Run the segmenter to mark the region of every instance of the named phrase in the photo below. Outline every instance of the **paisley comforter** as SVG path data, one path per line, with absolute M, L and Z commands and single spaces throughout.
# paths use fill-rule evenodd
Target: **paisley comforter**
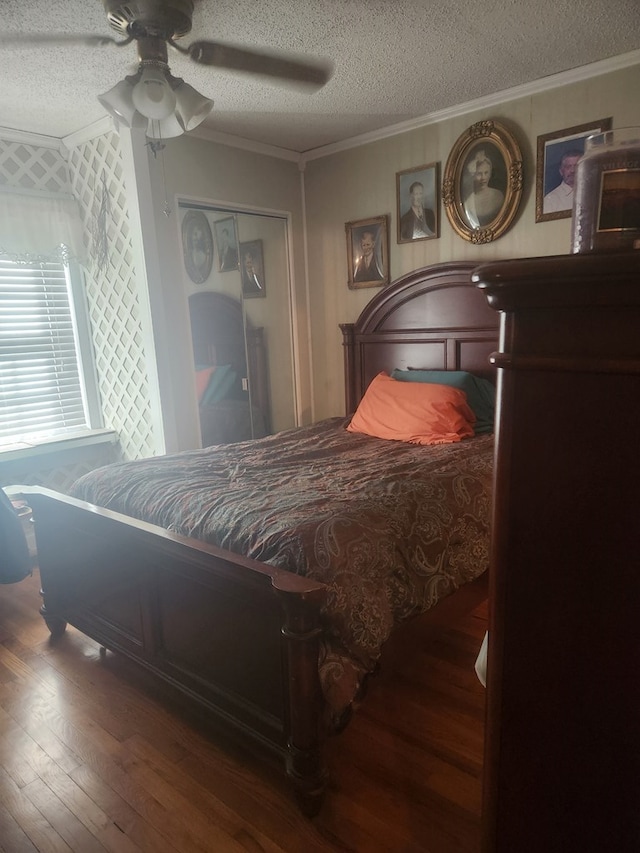
M 367 675 L 375 669 L 383 644 L 397 624 L 427 609 L 461 585 L 480 575 L 488 566 L 493 444 L 492 436 L 482 436 L 447 445 L 420 446 L 347 432 L 343 418 L 333 418 L 308 427 L 298 428 L 256 440 L 111 465 L 85 475 L 73 487 L 74 496 L 319 581 L 329 588 L 319 669 L 322 686 L 333 720 L 337 724 L 357 697 Z

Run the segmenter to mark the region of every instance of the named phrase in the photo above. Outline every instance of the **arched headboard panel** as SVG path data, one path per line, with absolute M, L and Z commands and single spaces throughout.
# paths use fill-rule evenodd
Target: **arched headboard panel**
M 352 414 L 373 377 L 381 371 L 412 368 L 447 370 L 465 370 L 494 381 L 495 371 L 488 358 L 498 347 L 499 315 L 489 307 L 483 294 L 471 283 L 471 272 L 479 265 L 475 262 L 452 262 L 425 267 L 404 275 L 376 294 L 364 309 L 355 324 L 341 324 L 344 350 L 346 414 Z

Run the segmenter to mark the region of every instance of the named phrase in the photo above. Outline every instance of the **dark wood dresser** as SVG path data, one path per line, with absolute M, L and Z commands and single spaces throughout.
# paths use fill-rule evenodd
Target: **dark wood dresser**
M 501 316 L 500 350 L 494 356 L 498 371 L 498 407 L 492 551 L 484 793 L 484 853 L 639 853 L 640 842 L 640 252 L 620 254 L 588 254 L 499 262 L 478 267 L 472 277 Z

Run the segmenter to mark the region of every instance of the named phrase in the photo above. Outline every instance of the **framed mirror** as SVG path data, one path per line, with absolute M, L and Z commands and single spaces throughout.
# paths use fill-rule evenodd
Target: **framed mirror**
M 180 200 L 179 204 L 185 256 L 185 280 L 188 299 L 202 445 L 222 444 L 259 437 L 297 425 L 295 379 L 293 355 L 288 224 L 287 217 Z M 183 224 L 194 221 L 196 214 L 204 218 L 215 239 L 215 256 L 207 276 L 202 282 L 193 280 L 186 264 L 187 255 L 184 243 L 189 230 Z M 247 265 L 242 263 L 242 251 L 252 249 L 253 271 L 258 270 L 260 287 L 246 288 Z

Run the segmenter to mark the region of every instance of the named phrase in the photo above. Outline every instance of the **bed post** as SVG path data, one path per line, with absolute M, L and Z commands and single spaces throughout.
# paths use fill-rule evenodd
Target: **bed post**
M 343 336 L 344 358 L 345 384 L 345 412 L 346 416 L 352 415 L 356 408 L 360 398 L 356 395 L 355 380 L 356 376 L 355 363 L 355 325 L 352 323 L 339 324 Z
M 287 716 L 287 743 L 286 772 L 293 785 L 299 806 L 305 815 L 312 817 L 318 813 L 323 802 L 328 776 L 323 749 L 323 701 L 318 670 L 319 638 L 322 632 L 319 617 L 320 609 L 325 599 L 325 590 L 321 587 L 306 594 L 280 587 L 275 583 L 275 587 L 282 601 L 285 616 L 282 631 L 287 678 L 285 682 L 285 704 Z

